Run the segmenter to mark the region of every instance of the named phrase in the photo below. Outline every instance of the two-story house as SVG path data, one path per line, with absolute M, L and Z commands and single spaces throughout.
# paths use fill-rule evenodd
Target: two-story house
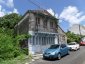
M 59 43 L 58 39 L 59 41 L 58 27 L 58 19 L 53 16 L 48 12 L 45 10 L 28 10 L 21 20 L 15 27 L 15 29 L 17 34 L 31 34 L 32 37 L 30 38 L 25 42 L 22 44 L 26 44 L 28 46 L 29 50 L 32 54 L 38 53 L 42 53 L 44 49 L 48 48 L 50 45 L 54 44 L 58 44 Z

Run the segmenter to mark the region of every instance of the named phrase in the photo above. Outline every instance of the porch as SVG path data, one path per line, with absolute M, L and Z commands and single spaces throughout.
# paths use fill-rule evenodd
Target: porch
M 58 44 L 58 34 L 57 33 L 53 33 L 43 32 L 34 32 L 34 33 L 30 39 L 28 41 L 29 47 L 29 51 L 33 54 L 39 53 L 43 53 L 43 51 L 51 45 L 54 44 Z

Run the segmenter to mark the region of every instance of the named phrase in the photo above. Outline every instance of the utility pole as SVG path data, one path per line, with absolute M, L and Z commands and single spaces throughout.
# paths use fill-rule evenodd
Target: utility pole
M 79 27 L 80 39 L 82 41 L 81 37 L 82 39 L 81 32 L 81 27 L 79 23 Z
M 79 31 L 81 37 L 81 27 L 79 23 Z

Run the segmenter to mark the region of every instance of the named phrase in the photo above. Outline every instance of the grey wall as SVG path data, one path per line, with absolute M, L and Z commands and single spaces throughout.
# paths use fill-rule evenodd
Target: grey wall
M 67 43 L 67 37 L 64 31 L 59 27 L 58 28 L 59 40 L 60 43 Z
M 29 23 L 29 30 L 32 31 L 36 31 L 37 28 L 39 30 L 37 31 L 50 32 L 55 32 L 53 33 L 57 32 L 56 27 L 57 29 L 56 25 L 57 25 L 55 20 L 54 20 L 50 18 L 46 18 L 47 20 L 47 27 L 45 29 L 44 25 L 45 17 L 35 15 L 31 13 L 30 16 L 31 19 L 29 21 L 30 25 Z M 38 27 L 36 24 L 36 17 L 39 17 L 40 19 L 40 25 Z M 50 29 L 50 24 L 51 20 L 53 22 L 53 26 L 55 27 L 51 28 Z

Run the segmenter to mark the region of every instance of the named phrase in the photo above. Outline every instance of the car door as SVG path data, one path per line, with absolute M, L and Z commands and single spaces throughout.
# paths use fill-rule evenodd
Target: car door
M 65 44 L 61 44 L 61 52 L 62 56 L 66 54 L 67 54 L 67 48 Z

